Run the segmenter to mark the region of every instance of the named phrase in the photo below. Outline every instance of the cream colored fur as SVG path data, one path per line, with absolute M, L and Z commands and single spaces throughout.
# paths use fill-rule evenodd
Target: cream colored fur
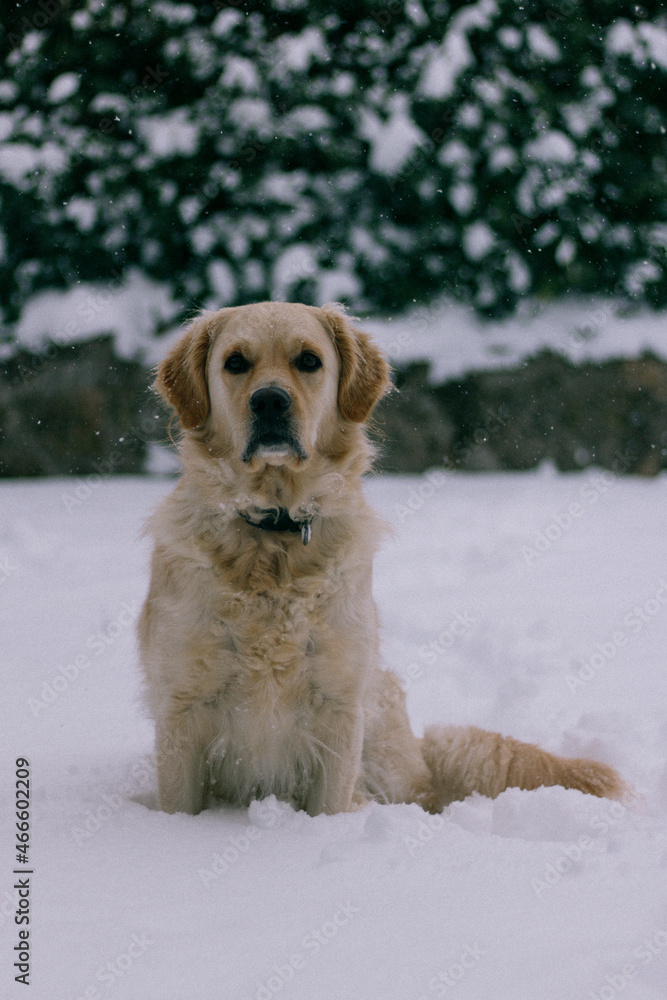
M 384 527 L 364 499 L 360 478 L 373 457 L 363 425 L 389 384 L 387 364 L 369 339 L 333 307 L 316 308 L 284 303 L 262 303 L 205 314 L 194 322 L 158 370 L 157 388 L 178 413 L 184 430 L 181 448 L 183 475 L 175 489 L 152 517 L 148 529 L 155 542 L 150 589 L 140 620 L 139 638 L 148 705 L 155 720 L 160 808 L 197 814 L 212 796 L 241 806 L 271 793 L 313 814 L 352 810 L 372 798 L 384 802 L 417 802 L 431 812 L 474 791 L 493 797 L 511 784 L 526 788 L 557 783 L 597 795 L 621 796 L 625 785 L 612 769 L 598 762 L 563 760 L 532 746 L 477 729 L 431 728 L 422 741 L 412 735 L 398 679 L 379 666 L 377 617 L 371 594 L 372 559 Z M 243 459 L 253 427 L 250 400 L 255 391 L 276 386 L 290 395 L 290 422 L 300 449 L 262 447 Z M 257 517 L 271 506 L 287 509 L 295 520 L 312 517 L 312 538 L 306 547 L 298 533 L 266 531 L 247 523 L 238 511 Z M 305 350 L 323 362 L 317 371 L 301 371 L 298 366 Z M 229 371 L 231 355 L 248 361 L 248 371 Z

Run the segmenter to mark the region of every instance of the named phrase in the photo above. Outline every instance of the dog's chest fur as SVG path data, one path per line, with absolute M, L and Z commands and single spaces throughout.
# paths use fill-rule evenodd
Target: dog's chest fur
M 232 651 L 253 674 L 277 675 L 294 672 L 295 666 L 310 657 L 331 631 L 330 617 L 335 613 L 334 602 L 339 583 L 331 579 L 307 577 L 296 581 L 286 592 L 284 588 L 214 594 L 212 631 L 219 633 L 226 651 Z
M 199 568 L 198 616 L 189 620 L 200 635 L 191 634 L 199 649 L 191 694 L 213 716 L 216 736 L 208 751 L 209 779 L 213 795 L 241 804 L 272 794 L 301 806 L 319 759 L 318 719 L 324 709 L 344 702 L 363 680 L 364 670 L 357 651 L 365 645 L 355 633 L 348 636 L 358 654 L 348 653 L 344 624 L 350 621 L 349 584 L 342 586 L 340 567 L 335 561 L 322 568 L 315 554 L 296 549 L 302 567 L 286 566 L 284 550 L 261 536 L 251 564 L 238 567 L 244 583 L 241 588 L 228 558 L 221 566 L 213 553 Z M 183 594 L 184 608 L 173 611 L 181 621 L 188 616 L 192 594 Z M 345 666 L 332 672 L 332 658 Z M 365 633 L 367 619 L 359 619 Z
M 212 792 L 228 800 L 244 803 L 271 793 L 298 803 L 306 793 L 318 756 L 316 730 L 318 716 L 326 702 L 338 696 L 324 669 L 334 640 L 330 618 L 334 614 L 336 588 L 332 581 L 318 581 L 316 588 L 310 583 L 301 594 L 297 581 L 291 593 L 283 591 L 217 595 L 213 631 L 219 635 L 217 671 L 219 686 L 210 707 L 217 717 L 216 729 L 219 734 L 208 754 Z

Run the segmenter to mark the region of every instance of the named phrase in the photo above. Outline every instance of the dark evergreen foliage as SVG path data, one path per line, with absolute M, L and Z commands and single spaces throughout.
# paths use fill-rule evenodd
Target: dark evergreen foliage
M 667 27 L 661 2 L 633 5 L 607 0 L 420 2 L 285 0 L 191 3 L 156 0 L 33 0 L 2 8 L 0 82 L 0 295 L 6 335 L 35 291 L 89 281 L 112 282 L 134 269 L 170 286 L 182 310 L 274 298 L 346 301 L 355 308 L 395 310 L 444 292 L 467 301 L 488 315 L 510 311 L 522 295 L 555 296 L 567 291 L 618 293 L 657 305 L 667 303 L 667 173 L 665 89 Z

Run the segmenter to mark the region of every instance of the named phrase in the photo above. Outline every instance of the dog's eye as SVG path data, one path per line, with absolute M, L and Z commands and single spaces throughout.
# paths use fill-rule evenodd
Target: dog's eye
M 251 366 L 249 361 L 239 352 L 234 352 L 225 360 L 224 369 L 234 374 L 239 374 L 247 372 Z
M 322 366 L 322 361 L 316 354 L 310 351 L 303 351 L 296 359 L 294 363 L 297 369 L 304 372 L 314 372 Z

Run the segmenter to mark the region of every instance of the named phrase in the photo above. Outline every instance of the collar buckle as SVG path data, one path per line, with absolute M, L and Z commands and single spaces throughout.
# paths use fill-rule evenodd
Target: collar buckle
M 312 515 L 298 521 L 291 518 L 288 512 L 284 507 L 267 511 L 260 511 L 260 520 L 253 520 L 246 512 L 238 510 L 237 513 L 252 527 L 267 531 L 300 533 L 302 542 L 304 546 L 308 545 L 312 534 Z

